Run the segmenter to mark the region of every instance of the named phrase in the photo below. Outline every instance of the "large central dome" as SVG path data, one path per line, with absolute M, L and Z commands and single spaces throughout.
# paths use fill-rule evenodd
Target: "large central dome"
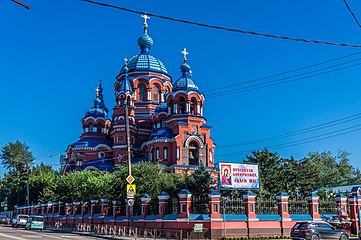
M 141 53 L 135 56 L 134 56 L 129 60 L 128 65 L 129 72 L 138 71 L 148 71 L 146 70 L 153 71 L 168 74 L 167 70 L 164 64 L 158 59 L 154 56 L 149 53 L 150 52 L 144 52 L 146 53 Z
M 144 31 L 143 35 L 139 38 L 137 42 L 141 50 L 141 53 L 135 56 L 134 56 L 129 60 L 128 65 L 129 72 L 140 71 L 154 71 L 156 72 L 168 74 L 167 70 L 164 64 L 157 58 L 151 54 L 150 55 L 149 50 L 153 44 L 153 41 L 151 37 L 147 34 L 147 30 L 148 26 L 144 24 Z

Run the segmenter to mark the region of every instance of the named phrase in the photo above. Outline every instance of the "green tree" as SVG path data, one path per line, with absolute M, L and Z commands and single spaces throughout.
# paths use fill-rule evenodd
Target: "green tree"
M 193 196 L 200 197 L 207 196 L 211 190 L 211 187 L 214 183 L 212 177 L 210 173 L 205 167 L 203 164 L 200 167 L 195 170 L 192 174 L 188 175 L 185 176 L 185 180 L 184 182 L 185 188 L 189 190 L 193 195 Z
M 9 204 L 21 204 L 25 202 L 25 195 L 26 191 L 25 184 L 28 179 L 29 170 L 33 162 L 34 158 L 32 154 L 29 150 L 29 146 L 17 140 L 15 143 L 9 143 L 4 146 L 1 150 L 0 158 L 1 158 L 3 166 L 7 169 L 6 173 L 4 177 L 4 181 L 8 185 L 7 187 L 8 197 L 9 201 L 13 201 Z
M 281 191 L 285 191 L 284 187 L 285 187 L 284 179 L 282 179 L 282 166 L 285 165 L 286 161 L 280 158 L 279 154 L 276 152 L 271 152 L 266 148 L 259 151 L 251 151 L 252 155 L 247 155 L 246 158 L 245 163 L 254 164 L 258 164 L 259 168 L 260 195 L 270 197 L 276 194 Z
M 11 172 L 16 172 L 23 173 L 27 171 L 29 169 L 33 162 L 34 158 L 32 154 L 29 150 L 29 146 L 17 140 L 15 143 L 9 143 L 3 147 L 1 151 L 0 158 L 2 159 L 2 163 L 5 168 Z
M 42 163 L 38 166 L 36 166 L 31 169 L 29 176 L 30 200 L 30 202 L 36 203 L 39 202 L 44 202 L 58 200 L 57 197 L 58 197 L 57 190 L 58 183 L 60 176 L 51 166 L 47 166 Z

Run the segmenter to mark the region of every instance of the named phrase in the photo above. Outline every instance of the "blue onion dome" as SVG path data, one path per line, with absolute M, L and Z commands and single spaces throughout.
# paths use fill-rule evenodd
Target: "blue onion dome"
M 150 49 L 153 44 L 153 40 L 147 33 L 147 28 L 144 28 L 144 32 L 142 36 L 138 38 L 137 42 L 142 51 L 142 52 L 147 51 Z
M 168 113 L 168 106 L 167 102 L 163 102 L 157 106 L 155 110 L 155 113 L 164 112 Z
M 179 90 L 191 91 L 191 90 L 195 91 L 199 91 L 199 89 L 195 82 L 193 81 L 192 77 L 192 73 L 190 65 L 186 62 L 187 60 L 186 55 L 189 54 L 185 51 L 187 50 L 185 48 L 183 52 L 182 52 L 184 55 L 183 63 L 180 67 L 182 74 L 182 75 L 173 85 L 173 92 L 175 92 Z
M 161 61 L 150 53 L 149 51 L 153 44 L 153 39 L 149 36 L 147 31 L 148 27 L 148 26 L 145 20 L 144 27 L 144 31 L 143 35 L 139 38 L 138 38 L 137 42 L 141 50 L 140 54 L 134 56 L 129 60 L 128 65 L 129 72 L 140 71 L 153 71 L 161 73 L 168 74 L 168 72 L 165 66 L 162 61 Z
M 128 61 L 126 57 L 125 59 L 125 63 L 121 71 L 121 75 L 122 73 L 123 75 L 120 81 L 119 86 L 117 90 L 119 94 L 121 92 L 125 93 L 129 92 L 133 94 L 134 93 L 129 81 L 128 70 L 129 72 L 128 65 Z
M 106 108 L 105 103 L 103 99 L 102 88 L 101 79 L 99 85 L 96 89 L 96 96 L 94 100 L 94 104 L 93 107 L 88 110 L 85 114 L 84 118 L 89 117 L 99 118 L 100 117 L 106 119 L 108 119 L 108 111 L 110 111 Z

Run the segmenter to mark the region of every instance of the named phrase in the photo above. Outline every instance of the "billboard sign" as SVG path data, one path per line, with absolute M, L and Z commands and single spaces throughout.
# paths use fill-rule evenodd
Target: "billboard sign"
M 258 165 L 248 164 L 224 163 L 219 163 L 219 184 L 220 188 L 224 188 L 247 189 L 259 189 L 259 178 Z

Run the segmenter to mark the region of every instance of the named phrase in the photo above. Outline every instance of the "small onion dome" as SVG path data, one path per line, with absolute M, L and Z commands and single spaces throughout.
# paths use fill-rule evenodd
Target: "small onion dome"
M 138 38 L 137 42 L 141 50 L 141 53 L 132 57 L 129 61 L 128 64 L 128 68 L 129 72 L 140 71 L 154 71 L 156 72 L 168 74 L 168 72 L 163 62 L 151 54 L 150 55 L 149 51 L 153 44 L 153 40 L 152 39 L 147 33 L 148 24 L 147 26 L 145 23 L 144 27 L 144 31 L 143 35 L 139 38 Z
M 147 33 L 147 27 L 146 29 L 145 27 L 144 32 L 142 36 L 138 38 L 137 42 L 143 53 L 143 51 L 148 51 L 151 47 L 153 44 L 153 40 Z
M 85 118 L 90 116 L 96 118 L 100 117 L 106 119 L 108 119 L 108 115 L 106 111 L 105 110 L 101 108 L 94 107 L 90 109 L 85 113 Z
M 173 92 L 180 90 L 184 90 L 188 91 L 192 90 L 199 91 L 198 87 L 194 81 L 193 80 L 191 74 L 191 69 L 189 65 L 188 65 L 185 61 L 180 67 L 182 74 L 182 75 L 173 85 Z
M 108 110 L 106 107 L 103 99 L 101 81 L 99 87 L 96 88 L 96 96 L 94 100 L 94 104 L 93 107 L 88 110 L 85 114 L 85 118 L 90 116 L 96 118 L 100 117 L 106 119 L 108 119 Z
M 126 59 L 126 62 L 123 67 L 121 71 L 121 74 L 123 74 L 123 76 L 121 80 L 120 81 L 119 88 L 117 89 L 118 93 L 122 92 L 125 93 L 129 92 L 133 94 L 134 93 L 129 81 L 128 71 L 129 71 L 128 67 L 128 63 Z

